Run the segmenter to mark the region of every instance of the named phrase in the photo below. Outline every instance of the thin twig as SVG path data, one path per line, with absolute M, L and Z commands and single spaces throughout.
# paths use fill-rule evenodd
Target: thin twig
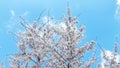
M 42 15 L 46 10 L 45 8 L 40 14 L 38 18 L 37 17 L 37 22 L 39 22 L 39 20 L 40 20 Z

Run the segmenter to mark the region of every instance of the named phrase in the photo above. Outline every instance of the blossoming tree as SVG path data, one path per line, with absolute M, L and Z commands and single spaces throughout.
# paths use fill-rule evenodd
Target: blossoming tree
M 93 63 L 94 63 L 96 59 L 95 56 L 91 57 L 89 61 L 85 61 L 84 58 L 84 54 L 87 54 L 85 53 L 94 49 L 95 41 L 92 41 L 80 47 L 79 46 L 79 42 L 85 37 L 84 34 L 85 26 L 83 25 L 80 27 L 75 26 L 77 25 L 78 21 L 77 17 L 72 17 L 70 13 L 70 8 L 67 9 L 67 15 L 69 16 L 63 17 L 63 20 L 59 21 L 55 21 L 49 17 L 45 17 L 47 18 L 42 20 L 44 21 L 40 21 L 44 23 L 44 25 L 40 24 L 39 26 L 37 21 L 36 21 L 31 25 L 27 22 L 25 21 L 21 22 L 21 26 L 22 24 L 25 28 L 25 30 L 20 32 L 15 36 L 17 37 L 19 41 L 17 42 L 17 46 L 19 50 L 18 52 L 13 55 L 11 55 L 9 63 L 10 64 L 10 68 L 90 68 Z

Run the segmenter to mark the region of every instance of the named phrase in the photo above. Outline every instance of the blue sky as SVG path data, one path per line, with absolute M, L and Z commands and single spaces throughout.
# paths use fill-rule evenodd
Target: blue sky
M 55 19 L 61 19 L 62 15 L 64 15 L 66 14 L 66 10 L 67 4 L 66 6 L 67 1 L 69 1 L 73 16 L 80 15 L 79 19 L 79 23 L 81 24 L 85 24 L 86 26 L 86 32 L 85 30 L 86 37 L 83 41 L 83 43 L 91 40 L 95 40 L 97 36 L 98 40 L 96 41 L 99 42 L 103 48 L 112 50 L 114 46 L 113 47 L 115 40 L 115 36 L 119 36 L 117 37 L 119 38 L 120 30 L 119 31 L 120 27 L 119 16 L 115 13 L 118 12 L 119 13 L 120 11 L 116 11 L 119 10 L 119 4 L 115 4 L 118 2 L 115 0 L 30 0 L 32 1 L 28 0 L 0 0 L 0 48 L 1 46 L 0 53 L 0 61 L 5 60 L 3 61 L 8 62 L 8 56 L 9 54 L 13 54 L 17 50 L 15 38 L 14 36 L 8 33 L 8 31 L 17 32 L 20 30 L 21 30 L 20 25 L 17 24 L 21 21 L 23 21 L 18 17 L 20 16 L 24 17 L 27 20 L 32 23 L 39 15 L 44 9 L 50 9 L 50 16 L 54 16 Z M 46 16 L 48 12 L 46 11 L 47 12 L 43 13 L 43 16 Z M 6 63 L 6 67 L 8 68 L 8 63 Z M 95 47 L 99 49 L 97 45 Z M 118 38 L 118 40 L 119 42 L 120 40 Z M 117 16 L 119 17 L 114 17 Z M 99 51 L 98 53 L 100 54 Z

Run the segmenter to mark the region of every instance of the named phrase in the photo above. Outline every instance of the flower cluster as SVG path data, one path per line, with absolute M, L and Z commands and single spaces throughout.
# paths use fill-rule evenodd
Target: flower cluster
M 115 45 L 114 50 L 113 52 L 107 50 L 103 50 L 102 55 L 102 63 L 98 65 L 98 68 L 120 68 L 120 55 L 118 53 L 118 45 L 119 45 L 116 41 Z

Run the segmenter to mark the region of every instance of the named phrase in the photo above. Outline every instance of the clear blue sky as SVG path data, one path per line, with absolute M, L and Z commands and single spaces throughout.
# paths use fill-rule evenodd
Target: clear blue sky
M 22 29 L 17 27 L 19 27 L 18 22 L 22 21 L 19 17 L 20 15 L 24 17 L 26 19 L 30 21 L 28 22 L 33 22 L 38 15 L 39 17 L 40 12 L 45 9 L 49 9 L 50 7 L 50 16 L 54 16 L 57 19 L 61 19 L 62 15 L 65 15 L 66 13 L 66 5 L 67 1 L 69 1 L 73 16 L 78 15 L 80 14 L 79 21 L 80 24 L 84 24 L 86 25 L 86 29 L 85 33 L 86 35 L 86 39 L 82 41 L 84 42 L 97 39 L 96 38 L 96 36 L 98 37 L 98 41 L 101 45 L 103 47 L 106 49 L 113 49 L 115 40 L 115 35 L 119 35 L 120 33 L 120 24 L 115 18 L 115 11 L 117 7 L 116 4 L 116 0 L 0 0 L 0 48 L 1 46 L 0 53 L 0 61 L 4 60 L 6 64 L 6 68 L 8 68 L 8 56 L 9 54 L 13 54 L 16 50 L 17 52 L 15 37 L 12 35 L 8 34 L 8 30 L 9 31 L 17 32 Z M 47 11 L 42 15 L 45 16 L 47 15 Z M 96 47 L 97 48 L 98 48 L 97 44 Z M 99 51 L 98 53 L 100 54 Z

